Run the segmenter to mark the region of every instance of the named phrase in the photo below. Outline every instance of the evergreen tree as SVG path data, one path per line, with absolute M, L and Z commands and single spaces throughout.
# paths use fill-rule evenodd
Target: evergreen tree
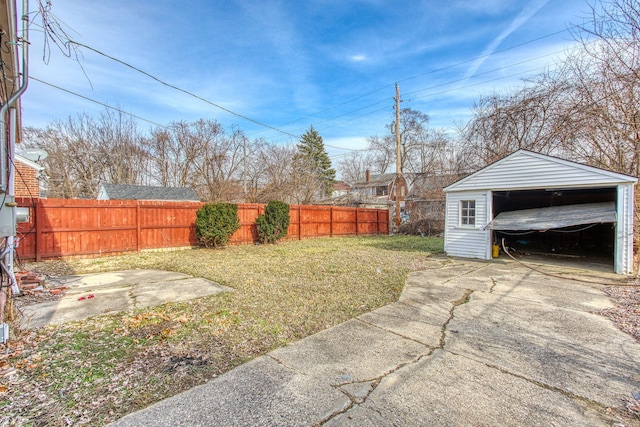
M 313 178 L 322 196 L 327 197 L 331 195 L 335 181 L 336 171 L 332 167 L 328 154 L 324 146 L 323 139 L 315 129 L 311 126 L 307 132 L 302 136 L 297 146 L 299 156 L 303 163 L 302 173 L 306 174 Z

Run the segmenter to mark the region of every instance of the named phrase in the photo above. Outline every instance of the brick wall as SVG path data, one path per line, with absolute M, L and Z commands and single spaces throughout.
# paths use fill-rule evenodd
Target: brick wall
M 39 198 L 39 182 L 37 177 L 38 171 L 26 165 L 19 161 L 15 161 L 16 168 L 15 185 L 15 197 L 32 198 Z

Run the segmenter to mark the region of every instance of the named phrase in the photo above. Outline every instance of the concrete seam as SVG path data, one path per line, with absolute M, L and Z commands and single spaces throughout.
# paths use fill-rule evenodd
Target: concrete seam
M 283 367 L 296 373 L 301 375 L 308 376 L 306 373 L 299 371 L 294 368 L 290 366 L 289 366 L 282 361 L 273 356 L 271 353 L 266 353 L 268 354 L 264 355 L 268 357 Z
M 457 356 L 462 357 L 503 373 L 528 382 L 541 388 L 564 395 L 565 397 L 583 402 L 589 406 L 594 407 L 601 410 L 605 410 L 609 407 L 601 403 L 588 398 L 563 389 L 525 376 L 505 369 L 501 367 L 461 354 L 449 351 L 446 351 L 450 354 Z
M 406 336 L 394 331 L 390 330 L 387 329 L 383 327 L 362 319 L 358 317 L 359 318 L 353 319 L 359 321 L 365 324 L 376 328 L 388 333 L 395 335 L 399 337 L 416 343 L 424 346 L 430 349 L 434 348 L 426 343 L 425 343 L 413 338 Z M 398 318 L 400 318 L 399 315 Z
M 475 269 L 467 271 L 459 275 L 454 276 L 449 279 L 442 282 L 442 284 L 445 284 L 470 274 L 475 273 L 490 266 L 490 264 L 486 264 Z

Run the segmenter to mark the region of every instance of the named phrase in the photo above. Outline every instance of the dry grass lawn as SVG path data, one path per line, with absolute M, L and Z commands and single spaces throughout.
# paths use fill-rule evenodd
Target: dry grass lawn
M 308 240 L 266 245 L 232 247 L 220 250 L 201 249 L 167 252 L 150 252 L 89 260 L 53 261 L 26 265 L 28 270 L 50 275 L 59 275 L 142 268 L 169 270 L 206 278 L 235 289 L 231 292 L 180 303 L 170 303 L 147 309 L 99 317 L 80 322 L 48 327 L 36 332 L 22 331 L 10 341 L 0 356 L 0 425 L 41 426 L 101 425 L 215 377 L 252 358 L 397 300 L 409 271 L 418 270 L 430 255 L 442 252 L 442 239 L 407 236 L 383 236 Z

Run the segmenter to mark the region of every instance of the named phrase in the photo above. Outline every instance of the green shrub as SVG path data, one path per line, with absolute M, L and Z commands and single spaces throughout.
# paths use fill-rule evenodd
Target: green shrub
M 223 246 L 229 243 L 229 241 L 234 232 L 240 228 L 240 224 L 237 205 L 229 203 L 211 203 L 205 205 L 196 212 L 196 235 L 202 245 L 209 248 Z
M 265 213 L 259 216 L 256 220 L 259 241 L 262 243 L 274 243 L 278 240 L 286 236 L 290 221 L 289 212 L 289 205 L 283 202 L 277 201 L 270 201 L 265 208 Z

